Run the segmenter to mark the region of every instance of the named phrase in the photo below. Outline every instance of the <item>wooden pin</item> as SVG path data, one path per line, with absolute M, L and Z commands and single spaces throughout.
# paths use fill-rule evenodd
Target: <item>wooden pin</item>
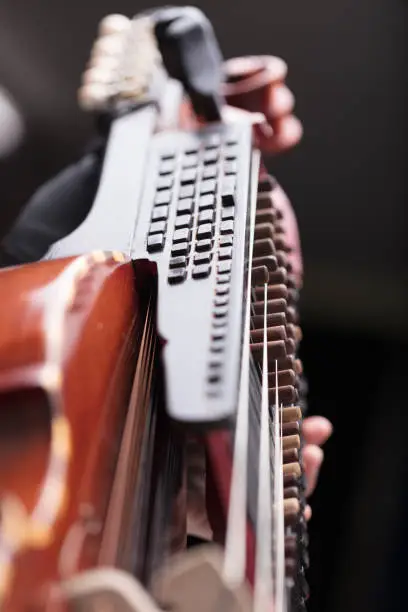
M 281 298 L 286 300 L 289 294 L 287 287 L 283 284 L 269 284 L 267 288 L 267 296 L 268 300 L 271 299 L 279 299 Z M 255 289 L 255 295 L 257 299 L 262 299 L 264 296 L 264 287 Z
M 254 287 L 258 286 L 262 286 L 269 282 L 269 274 L 267 266 L 259 266 L 257 267 L 253 267 L 251 273 L 251 280 L 253 288 Z
M 297 382 L 296 375 L 294 370 L 288 370 L 278 371 L 278 386 L 290 385 L 294 386 Z M 276 382 L 275 373 L 273 372 L 268 374 L 268 378 L 269 386 L 273 386 Z
M 293 404 L 299 400 L 299 395 L 297 390 L 294 386 L 290 385 L 283 385 L 278 387 L 279 393 L 279 400 L 284 404 Z M 273 402 L 275 397 L 276 391 L 276 387 L 272 386 L 268 388 L 269 396 L 269 401 Z
M 268 327 L 267 330 L 267 340 L 271 341 L 274 340 L 286 340 L 287 338 L 285 326 L 281 325 L 280 326 Z M 262 329 L 257 329 L 252 331 L 251 332 L 251 337 L 253 342 L 263 342 L 264 333 Z M 273 374 L 268 375 L 272 376 Z
M 290 448 L 295 448 L 299 449 L 301 445 L 300 442 L 300 436 L 298 435 L 289 435 L 291 436 L 286 436 L 282 437 L 282 446 L 283 450 L 292 449 Z
M 300 407 L 298 406 L 293 406 L 291 407 L 284 407 L 281 411 L 281 415 L 282 423 L 288 423 L 300 420 L 302 417 L 302 412 Z
M 288 499 L 292 498 L 299 499 L 300 492 L 298 487 L 296 486 L 288 486 L 290 487 L 285 487 L 283 492 L 284 498 L 284 499 Z
M 300 432 L 300 425 L 298 421 L 293 421 L 295 422 L 283 423 L 282 426 L 282 437 L 287 436 L 298 435 Z
M 255 257 L 274 256 L 276 255 L 276 251 L 274 243 L 270 238 L 262 238 L 264 239 L 255 240 L 253 244 L 253 253 Z
M 284 512 L 285 524 L 292 525 L 296 523 L 300 512 L 300 505 L 297 499 L 289 499 L 284 501 Z
M 252 261 L 252 265 L 255 267 L 264 266 L 266 266 L 270 272 L 274 272 L 277 270 L 278 266 L 277 259 L 275 256 L 269 255 L 270 256 L 254 257 Z
M 284 299 L 280 298 L 281 299 L 268 300 L 267 305 L 267 314 L 280 313 L 282 312 L 285 313 L 287 308 L 287 304 Z M 255 315 L 262 315 L 264 312 L 264 301 L 257 301 L 252 304 L 253 311 Z
M 273 240 L 274 236 L 274 230 L 273 225 L 270 221 L 269 223 L 265 222 L 266 223 L 259 223 L 255 225 L 255 230 L 254 232 L 255 240 L 266 239 L 268 239 Z
M 302 474 L 301 465 L 297 462 L 293 462 L 295 463 L 284 464 L 282 467 L 284 475 L 285 474 L 296 474 L 298 478 L 300 478 Z
M 288 286 L 287 283 L 287 273 L 286 269 L 282 267 L 283 268 L 277 268 L 279 269 L 275 272 L 271 273 L 269 276 L 269 282 L 271 285 L 276 284 L 284 284 Z
M 256 215 L 255 222 L 258 226 L 259 225 L 264 223 L 273 224 L 276 222 L 277 218 L 277 214 L 275 210 L 273 209 L 262 209 L 256 211 Z
M 283 451 L 282 458 L 283 464 L 293 463 L 294 462 L 298 462 L 299 460 L 299 456 L 298 449 L 294 448 L 292 449 L 288 449 Z
M 279 312 L 277 313 L 271 313 L 267 315 L 266 323 L 268 328 L 275 326 L 287 326 L 286 316 L 285 312 Z M 262 330 L 262 334 L 263 336 L 264 319 L 263 315 L 253 315 L 251 318 L 252 328 L 256 330 Z

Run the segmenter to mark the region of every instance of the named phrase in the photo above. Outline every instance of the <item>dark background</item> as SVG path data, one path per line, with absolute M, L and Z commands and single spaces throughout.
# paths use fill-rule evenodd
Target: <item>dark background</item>
M 405 595 L 408 501 L 408 452 L 405 442 L 408 418 L 406 384 L 408 331 L 406 275 L 406 152 L 407 52 L 408 6 L 401 0 L 285 0 L 270 2 L 263 0 L 210 0 L 199 3 L 213 22 L 226 57 L 249 54 L 276 54 L 289 63 L 289 83 L 297 96 L 297 113 L 304 123 L 305 135 L 301 146 L 268 164 L 291 198 L 297 212 L 303 244 L 306 275 L 302 301 L 304 328 L 303 356 L 310 382 L 310 411 L 331 418 L 336 432 L 326 447 L 326 460 L 313 501 L 314 516 L 311 523 L 311 612 L 408 610 Z M 47 178 L 77 157 L 91 132 L 91 120 L 77 111 L 76 90 L 100 18 L 113 11 L 129 15 L 154 4 L 121 0 L 2 0 L 0 7 L 0 83 L 10 91 L 21 108 L 28 132 L 23 146 L 11 159 L 0 161 L 0 230 L 3 234 L 31 192 Z

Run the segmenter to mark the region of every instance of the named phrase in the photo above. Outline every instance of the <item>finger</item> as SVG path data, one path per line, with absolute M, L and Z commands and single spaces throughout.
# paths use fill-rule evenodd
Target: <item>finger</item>
M 283 84 L 277 84 L 279 85 L 272 86 L 269 93 L 268 107 L 264 110 L 268 120 L 273 120 L 281 118 L 292 113 L 295 103 L 295 98 L 291 91 Z
M 304 514 L 305 520 L 308 521 L 311 519 L 312 515 L 312 509 L 310 505 L 308 505 L 305 507 Z
M 320 416 L 315 416 L 304 419 L 302 427 L 302 431 L 306 444 L 323 445 L 331 435 L 333 430 L 332 424 L 325 418 Z
M 303 463 L 306 480 L 306 497 L 310 496 L 313 492 L 316 486 L 321 466 L 324 458 L 324 454 L 322 449 L 315 445 L 306 445 L 303 450 Z
M 280 118 L 273 122 L 273 133 L 269 138 L 265 138 L 260 135 L 260 147 L 263 153 L 268 154 L 278 153 L 290 149 L 298 143 L 302 137 L 303 133 L 303 129 L 300 121 L 295 116 L 290 115 Z
M 244 56 L 235 58 L 225 61 L 223 67 L 224 73 L 232 84 L 243 75 L 247 75 L 250 77 L 265 66 L 265 57 Z M 267 58 L 268 82 L 273 83 L 281 82 L 285 80 L 288 72 L 288 67 L 285 61 L 280 58 L 273 56 L 268 56 Z

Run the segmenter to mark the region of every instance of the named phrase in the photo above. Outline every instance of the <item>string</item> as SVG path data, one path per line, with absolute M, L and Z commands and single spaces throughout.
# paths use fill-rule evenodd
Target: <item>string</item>
M 253 612 L 265 612 L 269 610 L 273 595 L 272 552 L 272 530 L 273 518 L 272 514 L 271 463 L 269 416 L 268 368 L 267 327 L 267 285 L 265 282 L 263 346 L 262 387 L 259 462 L 258 496 L 257 513 L 257 544 L 256 548 L 255 569 L 254 599 Z
M 223 573 L 223 578 L 229 586 L 234 588 L 243 582 L 245 578 L 246 562 L 246 524 L 247 502 L 248 441 L 249 429 L 249 378 L 250 356 L 250 327 L 251 305 L 252 270 L 253 250 L 256 209 L 256 197 L 252 197 L 250 213 L 249 251 L 244 324 L 243 345 L 239 395 L 234 446 L 227 528 L 225 543 L 225 549 Z

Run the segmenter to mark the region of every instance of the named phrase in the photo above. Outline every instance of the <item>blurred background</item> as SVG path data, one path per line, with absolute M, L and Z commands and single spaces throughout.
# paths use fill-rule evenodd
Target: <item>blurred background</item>
M 305 125 L 303 143 L 293 151 L 269 162 L 269 167 L 287 191 L 297 212 L 303 245 L 306 275 L 302 301 L 304 337 L 303 357 L 310 384 L 310 413 L 326 415 L 334 423 L 335 433 L 325 448 L 326 459 L 314 500 L 311 527 L 310 612 L 374 612 L 407 610 L 405 578 L 408 568 L 408 446 L 404 440 L 408 427 L 407 379 L 408 363 L 408 296 L 406 278 L 408 222 L 406 213 L 407 179 L 407 94 L 408 4 L 402 0 L 283 0 L 271 3 L 266 0 L 209 0 L 197 3 L 213 21 L 226 57 L 249 54 L 276 54 L 289 62 L 289 84 L 297 96 L 297 113 Z M 19 147 L 0 159 L 0 232 L 3 236 L 15 216 L 37 186 L 80 155 L 92 131 L 91 119 L 78 111 L 75 92 L 101 17 L 113 11 L 130 15 L 156 3 L 126 0 L 2 0 L 0 4 L 0 83 L 21 115 L 6 109 Z

